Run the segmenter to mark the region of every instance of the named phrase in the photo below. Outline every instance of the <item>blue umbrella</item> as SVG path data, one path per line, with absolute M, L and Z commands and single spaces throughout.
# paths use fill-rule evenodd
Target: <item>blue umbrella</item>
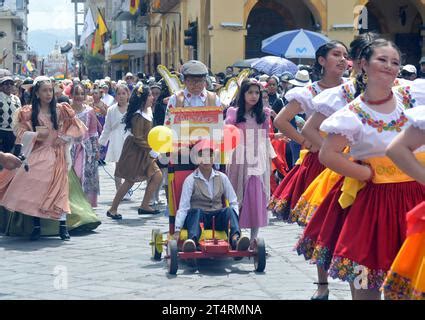
M 262 41 L 262 51 L 271 54 L 288 58 L 315 58 L 315 52 L 320 46 L 330 41 L 330 39 L 319 33 L 314 32 L 301 29 L 278 33 Z
M 279 57 L 275 56 L 265 56 L 252 63 L 251 67 L 259 71 L 268 75 L 274 75 L 281 76 L 285 72 L 289 72 L 295 74 L 298 69 L 296 65 L 292 62 L 284 58 Z

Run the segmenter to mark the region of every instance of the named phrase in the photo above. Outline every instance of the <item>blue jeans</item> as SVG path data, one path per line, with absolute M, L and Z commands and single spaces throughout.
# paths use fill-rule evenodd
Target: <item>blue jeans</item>
M 236 234 L 240 235 L 240 230 L 238 221 L 238 217 L 235 211 L 232 208 L 228 207 L 220 210 L 207 212 L 200 209 L 190 209 L 185 220 L 184 228 L 188 230 L 188 239 L 193 239 L 197 244 L 202 231 L 199 223 L 204 222 L 204 229 L 212 229 L 213 218 L 215 215 L 215 230 L 220 231 L 225 231 L 229 238 L 228 229 L 228 223 L 230 218 L 230 237 L 232 237 Z
M 290 151 L 291 155 L 290 164 L 288 161 L 288 165 L 291 170 L 294 166 L 300 155 L 300 151 L 301 147 L 298 143 L 292 140 L 288 144 Z

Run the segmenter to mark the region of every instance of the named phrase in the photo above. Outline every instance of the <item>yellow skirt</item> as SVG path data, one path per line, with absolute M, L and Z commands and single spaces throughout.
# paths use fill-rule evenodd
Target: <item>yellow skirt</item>
M 384 294 L 386 299 L 401 300 L 425 300 L 425 203 L 424 201 L 408 214 L 408 229 L 417 229 L 408 236 L 393 263 L 385 281 L 383 287 Z
M 342 176 L 327 168 L 313 181 L 302 195 L 294 208 L 291 212 L 291 221 L 296 222 L 300 225 L 304 226 L 308 224 L 317 209 L 330 191 L 341 177 Z

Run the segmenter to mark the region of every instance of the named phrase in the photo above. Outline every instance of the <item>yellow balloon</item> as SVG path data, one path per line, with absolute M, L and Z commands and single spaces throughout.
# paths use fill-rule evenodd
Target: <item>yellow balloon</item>
M 172 148 L 172 133 L 171 129 L 165 126 L 157 126 L 153 128 L 149 131 L 148 138 L 148 143 L 151 148 L 156 152 L 160 153 L 164 153 L 171 152 Z

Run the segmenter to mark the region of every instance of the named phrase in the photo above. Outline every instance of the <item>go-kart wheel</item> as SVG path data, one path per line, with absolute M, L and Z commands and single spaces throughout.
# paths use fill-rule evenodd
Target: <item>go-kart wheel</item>
M 167 258 L 168 270 L 169 274 L 175 275 L 177 273 L 178 267 L 178 252 L 177 241 L 175 240 L 170 240 L 167 245 L 167 249 L 168 259 Z
M 160 231 L 160 229 L 153 229 L 152 232 L 152 242 L 151 240 L 152 246 L 152 258 L 157 261 L 159 261 L 161 260 L 162 250 L 158 250 L 161 249 L 162 249 L 162 235 Z
M 262 272 L 265 270 L 266 264 L 266 255 L 265 244 L 264 239 L 260 238 L 257 238 L 254 243 L 254 250 L 255 254 L 254 259 L 254 263 L 255 271 L 258 272 Z

